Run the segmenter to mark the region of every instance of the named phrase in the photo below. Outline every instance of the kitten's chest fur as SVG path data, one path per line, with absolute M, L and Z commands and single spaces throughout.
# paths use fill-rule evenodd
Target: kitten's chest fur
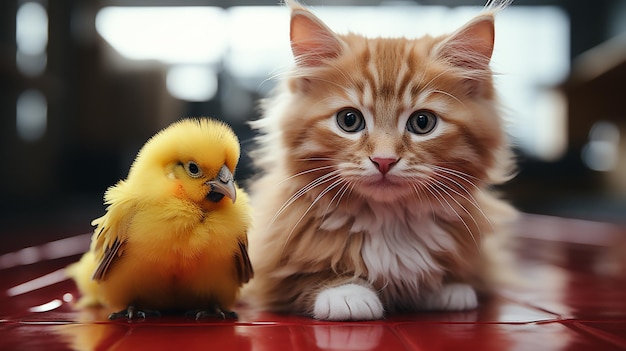
M 438 257 L 442 256 L 457 255 L 457 244 L 452 236 L 437 224 L 435 217 L 419 208 L 419 204 L 392 204 L 386 203 L 382 204 L 362 202 L 358 204 L 337 209 L 321 219 L 321 230 L 335 231 L 351 222 L 348 233 L 336 233 L 340 235 L 353 235 L 361 232 L 363 236 L 361 251 L 362 260 L 367 270 L 366 280 L 393 295 L 400 295 L 409 291 L 413 294 L 424 289 L 433 289 L 439 286 L 446 272 Z

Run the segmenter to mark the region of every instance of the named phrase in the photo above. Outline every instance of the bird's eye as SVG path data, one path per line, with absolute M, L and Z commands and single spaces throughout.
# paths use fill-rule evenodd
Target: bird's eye
M 202 170 L 199 166 L 198 164 L 193 161 L 188 161 L 184 166 L 185 169 L 189 176 L 193 178 L 198 178 L 202 176 L 203 174 Z
M 437 115 L 430 111 L 424 110 L 418 110 L 410 115 L 406 127 L 409 132 L 422 135 L 427 134 L 434 130 L 437 124 Z
M 352 108 L 345 108 L 336 113 L 336 120 L 339 127 L 346 132 L 351 133 L 355 133 L 360 131 L 365 128 L 365 121 L 363 116 L 359 110 Z

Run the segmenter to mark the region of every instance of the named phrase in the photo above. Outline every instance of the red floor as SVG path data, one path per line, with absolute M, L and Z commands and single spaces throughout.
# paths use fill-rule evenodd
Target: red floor
M 65 279 L 61 270 L 88 247 L 89 235 L 81 235 L 37 245 L 0 255 L 0 350 L 154 350 L 158 349 L 175 350 L 209 349 L 228 350 L 469 350 L 626 350 L 626 229 L 606 224 L 538 216 L 524 216 L 517 230 L 517 249 L 520 273 L 532 282 L 531 286 L 501 292 L 500 296 L 482 304 L 478 310 L 460 313 L 421 313 L 389 316 L 385 321 L 350 323 L 317 322 L 308 318 L 261 313 L 239 309 L 240 321 L 209 321 L 197 322 L 181 317 L 166 317 L 137 322 L 109 322 L 95 312 L 73 312 L 70 302 L 77 295 L 73 283 Z M 10 243 L 0 249 L 5 252 Z

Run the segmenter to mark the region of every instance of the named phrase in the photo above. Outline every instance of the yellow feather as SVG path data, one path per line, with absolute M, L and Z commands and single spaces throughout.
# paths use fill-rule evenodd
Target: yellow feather
M 247 194 L 230 180 L 237 164 L 240 151 L 238 139 L 228 125 L 210 119 L 189 119 L 175 123 L 157 134 L 146 143 L 137 156 L 126 179 L 109 188 L 105 194 L 106 214 L 91 223 L 96 226 L 89 251 L 76 263 L 68 267 L 67 272 L 76 282 L 82 297 L 78 305 L 101 305 L 112 310 L 124 309 L 130 305 L 148 309 L 202 309 L 216 306 L 224 310 L 232 308 L 240 288 L 253 275 L 247 256 L 247 234 L 251 217 Z

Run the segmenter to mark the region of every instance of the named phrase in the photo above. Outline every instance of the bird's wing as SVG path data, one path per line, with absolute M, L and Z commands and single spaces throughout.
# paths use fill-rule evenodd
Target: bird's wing
M 247 246 L 247 240 L 243 239 L 238 241 L 239 250 L 235 254 L 234 258 L 240 284 L 246 283 L 252 278 L 254 274 L 252 266 L 248 255 Z
M 110 268 L 117 258 L 121 257 L 123 253 L 123 248 L 125 241 L 122 237 L 118 236 L 108 243 L 101 245 L 99 251 L 98 258 L 98 264 L 92 276 L 92 280 L 104 280 L 107 272 Z M 108 228 L 103 228 L 104 232 Z M 103 234 L 102 232 L 99 234 Z
M 104 280 L 107 273 L 115 262 L 121 258 L 123 254 L 125 245 L 128 238 L 128 231 L 136 210 L 134 203 L 130 201 L 113 201 L 107 209 L 107 213 L 92 223 L 97 225 L 96 232 L 92 249 L 95 253 L 98 264 L 93 274 L 92 279 L 97 280 Z

